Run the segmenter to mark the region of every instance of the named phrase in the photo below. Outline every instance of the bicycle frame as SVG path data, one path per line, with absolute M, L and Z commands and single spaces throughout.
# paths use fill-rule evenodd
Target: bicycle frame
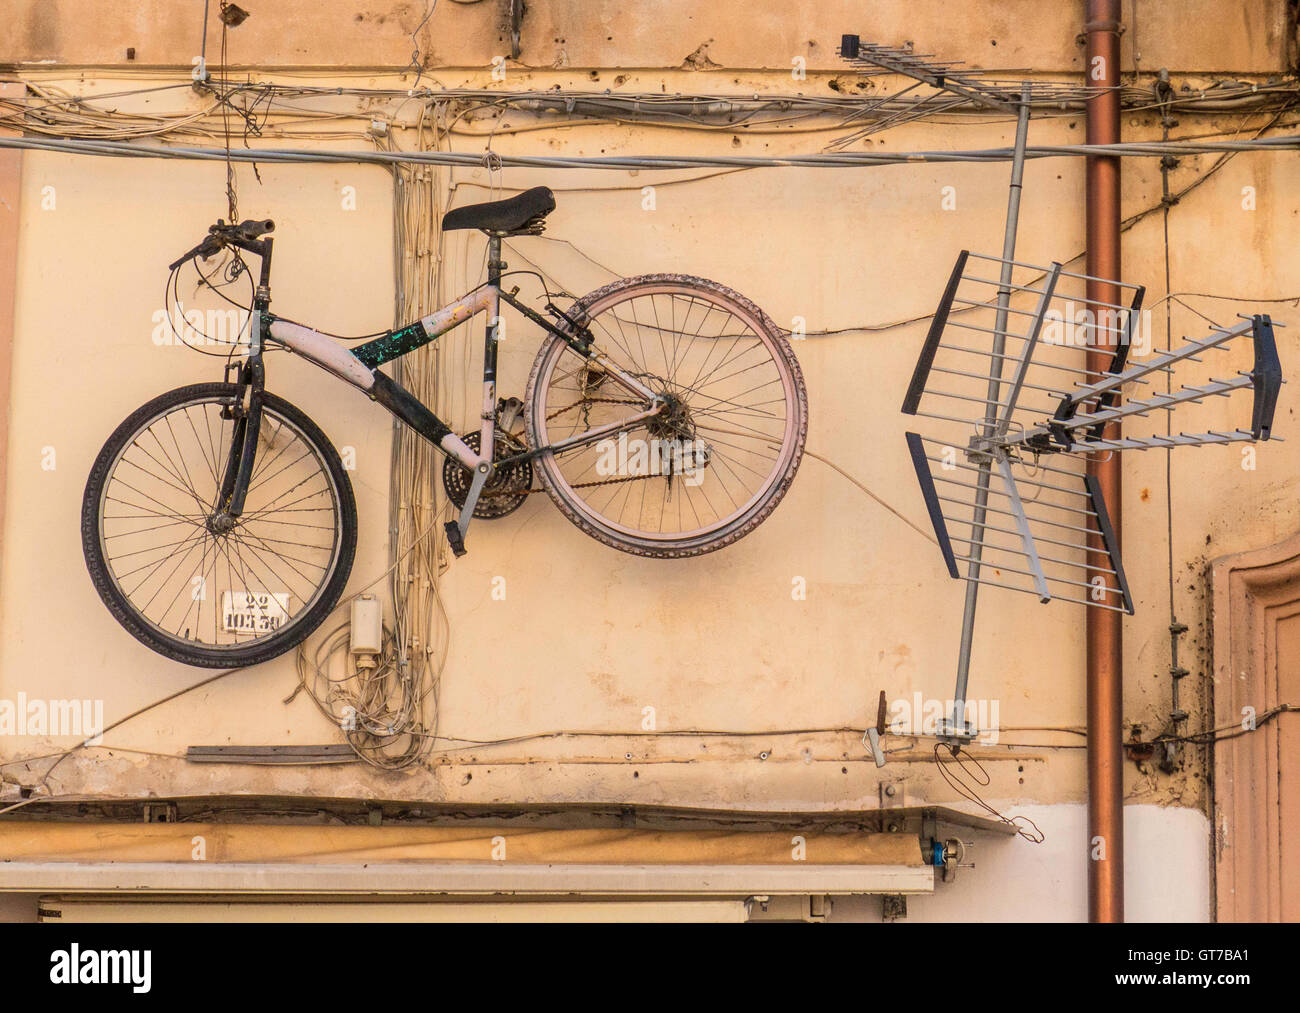
M 496 376 L 501 301 L 507 302 L 527 318 L 557 336 L 646 404 L 644 409 L 620 421 L 600 426 L 541 448 L 535 448 L 510 460 L 558 451 L 602 439 L 661 413 L 664 399 L 596 350 L 584 327 L 553 306 L 547 306 L 569 326 L 561 327 L 515 298 L 518 289 L 503 291 L 500 283 L 505 264 L 501 259 L 501 234 L 489 233 L 488 283 L 423 318 L 349 350 L 328 335 L 274 316 L 269 310 L 269 281 L 272 239 L 240 245 L 261 256 L 261 280 L 255 292 L 249 355 L 242 365 L 239 383 L 251 390 L 242 433 L 237 427 L 222 493 L 226 514 L 239 517 L 256 449 L 264 369 L 261 361 L 265 336 L 357 388 L 475 474 L 457 521 L 446 525 L 456 555 L 463 554 L 463 538 L 480 495 L 493 470 L 497 407 Z M 488 313 L 483 370 L 483 407 L 480 419 L 480 451 L 476 453 L 423 403 L 378 367 L 417 349 L 481 313 Z

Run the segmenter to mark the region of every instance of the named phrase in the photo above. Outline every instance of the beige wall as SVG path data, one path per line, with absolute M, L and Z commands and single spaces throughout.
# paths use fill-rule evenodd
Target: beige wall
M 587 539 L 539 495 L 505 521 L 479 524 L 442 583 L 454 633 L 442 685 L 441 734 L 485 741 L 562 730 L 606 733 L 437 752 L 430 767 L 387 775 L 359 766 L 276 769 L 186 765 L 186 745 L 333 742 L 338 736 L 303 696 L 283 704 L 296 680 L 292 655 L 233 676 L 145 715 L 59 766 L 54 791 L 89 796 L 249 793 L 498 802 L 598 801 L 802 809 L 876 807 L 880 776 L 854 733 L 780 730 L 861 728 L 873 718 L 875 695 L 950 697 L 963 586 L 946 578 L 937 549 L 816 460 L 806 459 L 791 493 L 769 521 L 733 548 L 693 560 L 666 563 L 623 555 Z M 168 263 L 225 210 L 221 165 L 29 153 L 24 157 L 8 480 L 0 577 L 0 697 L 103 697 L 109 722 L 202 677 L 139 646 L 105 612 L 86 575 L 77 532 L 81 493 L 91 461 L 114 425 L 161 390 L 220 375 L 217 362 L 149 340 Z M 931 313 L 958 250 L 998 251 L 1006 199 L 1007 165 L 904 165 L 865 169 L 673 173 L 506 170 L 502 186 L 552 185 L 559 200 L 545 239 L 515 239 L 508 261 L 540 264 L 576 295 L 621 274 L 671 270 L 714 278 L 757 300 L 783 327 L 802 316 L 813 331 L 888 323 Z M 717 72 L 637 69 L 625 87 L 679 92 L 790 91 L 790 57 L 811 54 L 805 91 L 828 93 L 841 30 L 1004 66 L 1066 71 L 1077 66 L 1081 5 L 1003 4 L 952 14 L 952 5 L 906 4 L 864 20 L 859 4 L 830 3 L 798 16 L 723 4 L 612 5 L 598 32 L 587 4 L 530 3 L 523 63 L 544 68 L 563 47 L 567 67 L 510 71 L 508 87 L 593 87 L 587 67 L 673 68 L 705 39 Z M 1001 807 L 1079 803 L 1086 791 L 1079 729 L 1083 723 L 1083 619 L 1079 607 L 990 590 L 982 598 L 970 695 L 998 701 L 1003 744 L 983 753 L 992 782 L 983 794 Z M 391 178 L 377 167 L 267 165 L 238 168 L 241 212 L 277 219 L 276 310 L 340 333 L 371 331 L 392 323 Z M 1173 458 L 1175 603 L 1186 637 L 1184 705 L 1202 727 L 1210 682 L 1206 559 L 1277 542 L 1300 526 L 1300 444 L 1286 390 L 1276 430 L 1291 441 L 1261 446 L 1253 473 L 1232 449 L 1185 450 Z M 1292 234 L 1300 211 L 1300 169 L 1290 155 L 1239 155 L 1174 209 L 1170 224 L 1173 290 L 1271 297 L 1300 293 Z M 812 450 L 844 467 L 920 526 L 926 519 L 902 442 L 901 396 L 925 330 L 923 324 L 810 338 L 795 347 L 809 386 Z M 1169 710 L 1164 456 L 1125 456 L 1124 553 L 1138 614 L 1125 622 L 1126 720 L 1158 733 Z M 232 37 L 233 59 L 268 65 L 404 65 L 414 5 L 315 3 L 261 9 Z M 380 409 L 295 361 L 271 360 L 268 385 L 316 417 L 336 445 L 356 447 L 360 539 L 352 590 L 385 570 L 390 423 Z M 1140 66 L 1267 75 L 1285 65 L 1281 3 L 1203 4 L 1175 30 L 1165 5 L 1139 3 Z M 124 18 L 58 19 L 56 32 L 19 4 L 16 52 L 23 61 L 115 65 L 128 44 L 143 65 L 187 64 L 196 29 L 169 4 Z M 499 153 L 800 152 L 814 150 L 835 133 L 747 136 L 603 125 L 496 137 Z M 1019 255 L 1038 264 L 1082 253 L 1083 162 L 1050 158 L 1027 166 Z M 437 63 L 473 68 L 436 75 L 439 83 L 488 86 L 485 64 L 498 51 L 485 4 L 442 3 L 421 48 Z M 962 126 L 916 123 L 879 136 L 885 151 L 1007 146 L 1013 123 L 968 121 Z M 1186 772 L 1170 776 L 1125 765 L 1129 802 L 1206 810 L 1205 757 L 1193 750 Z M 1153 214 L 1124 235 L 1125 278 L 1149 285 L 1149 304 L 1164 294 L 1160 217 Z M 169 74 L 44 68 L 21 72 L 87 94 L 176 80 Z M 908 801 L 952 801 L 922 741 L 883 772 L 905 780 Z M 1277 333 L 1288 377 L 1300 357 L 1291 305 L 1195 300 L 1193 305 L 1221 321 L 1262 309 L 1293 325 Z M 475 238 L 456 233 L 443 244 L 446 291 L 476 284 L 483 253 Z M 500 392 L 522 394 L 537 335 L 516 321 L 503 352 Z M 1159 202 L 1159 166 L 1136 158 L 1124 164 L 1124 215 Z M 1264 118 L 1180 114 L 1184 134 L 1250 134 Z M 1030 143 L 1082 141 L 1083 117 L 1072 113 L 1034 121 Z M 631 738 L 650 705 L 662 730 L 716 729 L 765 735 Z M 456 170 L 452 197 L 462 204 L 489 196 L 484 170 Z M 0 760 L 47 752 L 60 742 L 0 738 Z M 1125 139 L 1160 136 L 1150 112 L 1124 115 Z M 1214 162 L 1188 157 L 1172 178 L 1177 190 Z M 1191 378 L 1250 365 L 1241 357 L 1189 369 Z M 169 112 L 198 107 L 183 89 L 155 101 Z M 478 355 L 479 329 L 447 338 L 460 353 Z M 1176 308 L 1174 333 L 1199 333 L 1204 323 Z M 351 80 L 382 88 L 411 82 L 378 72 Z M 340 209 L 340 188 L 357 187 L 358 211 Z M 657 210 L 641 211 L 641 187 L 657 185 Z M 365 35 L 345 34 L 346 10 L 363 19 Z M 940 211 L 942 187 L 956 187 L 957 210 Z M 1204 853 L 1188 848 L 1188 875 L 1201 875 Z M 807 601 L 791 600 L 792 578 L 807 578 Z M 1242 210 L 1244 186 L 1257 188 L 1257 211 Z M 1203 835 L 1204 823 L 1179 821 L 1177 834 Z M 508 581 L 505 601 L 489 596 L 496 576 Z M 57 468 L 42 470 L 43 448 L 56 448 Z M 34 773 L 10 765 L 8 777 L 31 784 Z M 56 210 L 41 210 L 46 186 L 57 194 Z M 254 45 L 249 30 L 275 26 Z M 1152 316 L 1163 336 L 1165 303 Z M 1060 833 L 1079 836 L 1063 813 Z
M 523 24 L 520 62 L 531 68 L 676 68 L 698 53 L 691 66 L 787 70 L 793 57 L 804 56 L 810 67 L 836 71 L 840 36 L 848 32 L 891 45 L 914 41 L 917 51 L 959 58 L 977 68 L 1070 71 L 1082 68 L 1082 45 L 1076 40 L 1085 19 L 1083 3 L 1034 0 L 957 4 L 928 0 L 865 7 L 856 0 L 825 0 L 797 5 L 709 0 L 530 0 Z M 421 0 L 281 0 L 246 6 L 253 16 L 230 35 L 232 63 L 281 67 L 401 67 L 410 64 L 413 32 L 428 68 L 479 67 L 509 49 L 500 0 L 443 1 L 420 29 L 427 5 Z M 134 47 L 134 62 L 144 66 L 186 65 L 200 52 L 202 5 L 150 0 L 123 6 L 80 0 L 10 0 L 12 33 L 5 60 L 79 65 L 121 65 Z M 1146 71 L 1165 66 L 1186 71 L 1246 72 L 1283 70 L 1292 34 L 1282 0 L 1186 0 L 1178 5 L 1138 0 L 1135 22 L 1131 4 L 1124 4 L 1127 30 L 1122 55 L 1127 69 L 1135 54 Z M 209 12 L 208 61 L 215 65 L 220 26 L 215 2 Z

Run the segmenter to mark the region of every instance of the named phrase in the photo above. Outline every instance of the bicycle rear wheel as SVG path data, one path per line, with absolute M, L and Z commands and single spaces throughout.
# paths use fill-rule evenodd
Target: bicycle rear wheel
M 254 665 L 290 650 L 316 629 L 338 602 L 353 564 L 357 538 L 354 494 L 338 454 L 318 427 L 300 410 L 275 395 L 265 394 L 254 466 L 243 511 L 239 519 L 223 519 L 216 508 L 235 430 L 239 388 L 234 384 L 210 383 L 183 387 L 160 396 L 131 414 L 110 437 L 91 470 L 83 499 L 82 536 L 87 567 L 103 602 L 126 630 L 157 653 L 186 664 L 215 668 Z
M 784 335 L 763 311 L 743 296 L 715 282 L 683 275 L 657 274 L 619 280 L 587 295 L 568 314 L 587 328 L 607 361 L 640 381 L 662 399 L 665 409 L 656 417 L 620 428 L 615 436 L 540 454 L 536 462 L 544 487 L 564 515 L 589 535 L 610 546 L 638 555 L 673 558 L 700 555 L 736 542 L 768 518 L 795 479 L 807 436 L 807 397 L 801 370 Z M 554 335 L 538 351 L 525 398 L 529 445 L 542 448 L 630 417 L 646 405 L 599 365 Z

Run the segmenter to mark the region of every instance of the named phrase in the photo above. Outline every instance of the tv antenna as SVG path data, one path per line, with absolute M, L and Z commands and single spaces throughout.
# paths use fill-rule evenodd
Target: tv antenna
M 1259 314 L 1131 361 L 1131 351 L 1151 339 L 1141 328 L 1143 287 L 1065 270 L 1059 262 L 1044 266 L 963 251 L 958 257 L 917 362 L 901 411 L 931 423 L 928 433 L 906 432 L 907 446 L 949 575 L 967 582 L 953 711 L 940 729 L 940 739 L 966 745 L 979 733 L 964 718 L 978 588 L 985 585 L 1035 594 L 1043 604 L 1058 599 L 1133 614 L 1134 608 L 1115 533 L 1098 482 L 1085 469 L 1088 454 L 1268 441 L 1282 380 L 1271 318 Z M 1251 347 L 1250 368 L 1155 392 L 1152 380 L 1220 352 L 1240 363 L 1242 343 Z M 1186 416 L 1201 405 L 1201 430 L 1106 437 L 1104 428 L 1113 421 Z M 1128 295 L 1127 304 L 1103 302 L 1078 291 L 1099 280 Z M 1086 348 L 1113 348 L 1108 367 L 1098 375 L 1086 369 Z M 1251 403 L 1232 424 L 1231 416 L 1247 392 Z
M 1133 604 L 1114 531 L 1099 484 L 1085 469 L 1088 454 L 1269 440 L 1282 378 L 1271 319 L 1260 314 L 1169 349 L 1149 350 L 1132 362 L 1131 351 L 1151 339 L 1142 330 L 1143 286 L 1014 259 L 1030 110 L 1033 100 L 1057 100 L 1059 87 L 1020 81 L 1019 93 L 984 79 L 981 71 L 846 35 L 842 38 L 841 57 L 879 73 L 896 73 L 995 111 L 1016 111 L 1017 121 L 1002 256 L 961 251 L 931 323 L 903 403 L 903 413 L 929 420 L 930 433 L 906 432 L 907 446 L 948 572 L 967 583 L 952 711 L 939 728 L 938 738 L 960 749 L 980 734 L 965 717 L 978 591 L 982 584 L 1034 594 L 1044 603 L 1060 600 L 1133 614 Z M 1248 423 L 1231 428 L 1217 422 L 1199 431 L 1106 438 L 1104 428 L 1110 423 L 1202 408 L 1212 419 L 1218 417 L 1208 403 L 1248 391 L 1253 395 Z M 1248 340 L 1254 350 L 1250 370 L 1149 394 L 1140 389 L 1211 352 L 1231 353 Z M 885 763 L 881 716 L 864 737 L 879 767 Z M 1099 375 L 1087 368 L 1087 348 L 1113 348 L 1109 364 Z M 1087 295 L 1091 290 L 1118 293 L 1116 303 Z

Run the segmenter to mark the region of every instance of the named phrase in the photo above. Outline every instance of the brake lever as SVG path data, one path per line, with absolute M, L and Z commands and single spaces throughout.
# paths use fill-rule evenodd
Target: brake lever
M 218 237 L 211 236 L 169 265 L 169 271 L 173 271 L 188 261 L 200 256 L 205 260 L 219 252 L 226 245 Z
M 274 231 L 274 221 L 269 219 L 261 220 L 249 219 L 236 225 L 232 223 L 228 225 L 221 221 L 209 229 L 209 235 L 205 240 L 168 266 L 173 271 L 186 262 L 198 256 L 208 259 L 230 243 L 241 244 L 258 244 L 260 236 Z

